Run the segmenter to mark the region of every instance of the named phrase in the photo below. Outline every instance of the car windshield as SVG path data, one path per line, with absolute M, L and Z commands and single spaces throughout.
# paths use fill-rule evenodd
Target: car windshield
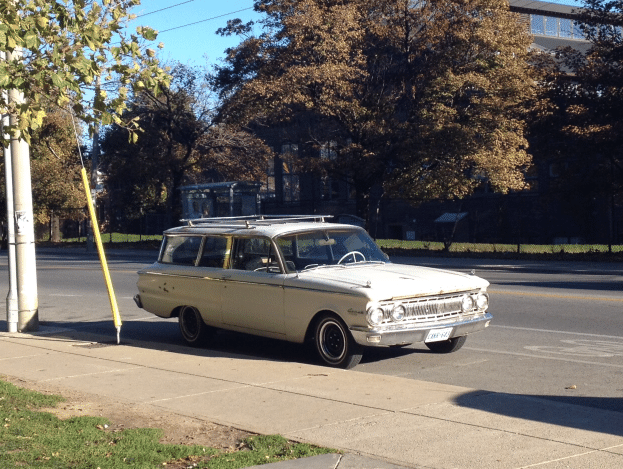
M 276 242 L 281 252 L 289 272 L 296 272 L 317 267 L 340 264 L 342 265 L 363 262 L 388 262 L 388 258 L 378 247 L 365 231 L 356 229 L 336 229 L 334 230 L 323 230 L 285 235 L 277 238 Z

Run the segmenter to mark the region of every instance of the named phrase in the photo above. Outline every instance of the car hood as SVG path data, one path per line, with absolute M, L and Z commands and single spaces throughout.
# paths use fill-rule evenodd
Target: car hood
M 371 299 L 378 300 L 384 300 L 444 294 L 464 291 L 484 289 L 489 285 L 488 281 L 474 275 L 469 275 L 457 272 L 425 267 L 390 263 L 380 264 L 363 263 L 338 266 L 328 266 L 300 272 L 298 276 L 299 280 L 313 282 L 318 287 L 329 290 L 361 290 L 360 292 Z

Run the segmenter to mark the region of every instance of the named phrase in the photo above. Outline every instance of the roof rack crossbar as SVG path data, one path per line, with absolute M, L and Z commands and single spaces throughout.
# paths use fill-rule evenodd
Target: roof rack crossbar
M 182 219 L 181 222 L 185 223 L 189 226 L 208 225 L 217 225 L 221 227 L 234 227 L 238 228 L 243 227 L 248 228 L 252 228 L 257 225 L 264 225 L 299 222 L 325 222 L 327 218 L 332 218 L 332 215 L 251 215 L 249 216 L 227 217 L 197 218 L 193 219 Z

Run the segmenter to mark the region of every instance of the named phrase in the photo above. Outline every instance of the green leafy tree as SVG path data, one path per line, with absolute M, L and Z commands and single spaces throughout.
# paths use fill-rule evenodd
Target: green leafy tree
M 58 222 L 60 218 L 82 219 L 86 213 L 82 211 L 86 206 L 87 202 L 81 179 L 81 164 L 79 151 L 71 116 L 64 110 L 54 110 L 46 113 L 42 127 L 38 128 L 33 134 L 30 147 L 34 219 L 38 224 L 49 224 L 52 241 L 60 240 L 59 226 Z
M 157 90 L 159 85 L 168 79 L 164 70 L 160 68 L 155 52 L 142 46 L 144 40 L 155 40 L 157 35 L 155 30 L 145 27 L 137 27 L 135 33 L 127 34 L 125 28 L 132 17 L 128 12 L 129 8 L 141 3 L 137 0 L 4 0 L 0 5 L 0 51 L 7 52 L 7 59 L 0 62 L 0 89 L 22 91 L 27 104 L 9 103 L 4 94 L 0 96 L 0 108 L 2 112 L 18 116 L 17 127 L 4 129 L 13 134 L 18 131 L 26 141 L 30 141 L 34 130 L 41 127 L 46 112 L 52 103 L 61 108 L 70 107 L 75 114 L 90 125 L 102 121 L 106 124 L 114 122 L 121 123 L 120 116 L 125 108 L 128 93 L 142 90 Z M 99 80 L 102 86 L 96 86 Z
M 79 142 L 76 141 L 73 118 L 65 110 L 53 109 L 47 111 L 41 126 L 33 132 L 30 147 L 30 157 L 34 220 L 36 224 L 50 227 L 50 238 L 54 241 L 60 240 L 60 219 L 67 218 L 78 220 L 85 217 L 86 197 L 82 186 L 80 157 L 78 148 Z M 0 185 L 4 186 L 4 158 L 0 162 Z M 0 206 L 6 206 L 5 191 L 0 192 Z
M 261 36 L 250 35 L 252 25 L 231 20 L 219 33 L 241 35 L 241 44 L 229 50 L 225 64 L 218 69 L 213 82 L 223 102 L 219 117 L 224 122 L 254 125 L 256 129 L 279 128 L 280 137 L 321 148 L 331 142 L 337 157 L 318 161 L 314 166 L 349 179 L 357 193 L 358 215 L 366 217 L 368 197 L 373 186 L 381 183 L 386 194 L 417 201 L 440 197 L 459 198 L 469 194 L 484 181 L 500 192 L 524 187 L 523 171 L 530 163 L 524 131 L 524 119 L 534 93 L 531 69 L 527 62 L 530 37 L 503 0 L 431 1 L 391 0 L 257 0 L 254 9 L 265 14 Z
M 181 211 L 179 187 L 184 184 L 229 180 L 255 180 L 265 173 L 271 151 L 259 139 L 236 127 L 217 124 L 212 119 L 215 105 L 205 79 L 205 71 L 178 63 L 171 70 L 171 84 L 155 93 L 145 90 L 134 96 L 126 113 L 127 118 L 135 120 L 140 126 L 140 137 L 135 143 L 127 144 L 127 129 L 117 125 L 110 126 L 104 133 L 101 144 L 103 152 L 101 168 L 107 177 L 114 213 L 125 213 L 125 218 L 134 219 L 149 211 L 166 212 L 173 222 Z

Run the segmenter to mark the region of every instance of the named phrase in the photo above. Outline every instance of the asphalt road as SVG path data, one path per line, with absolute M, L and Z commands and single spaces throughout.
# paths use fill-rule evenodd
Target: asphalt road
M 385 374 L 517 395 L 529 395 L 623 412 L 623 264 L 507 262 L 460 259 L 405 258 L 393 260 L 465 271 L 473 270 L 490 282 L 491 308 L 494 319 L 489 329 L 469 337 L 464 347 L 458 352 L 446 355 L 435 355 L 419 344 L 399 349 L 368 349 L 357 370 L 373 374 Z M 83 250 L 59 252 L 42 250 L 37 253 L 39 319 L 43 325 L 107 334 L 112 342 L 116 338 L 108 297 L 99 264 L 95 256 L 86 256 Z M 159 343 L 163 347 L 184 346 L 175 320 L 162 320 L 136 307 L 132 299 L 136 291 L 136 271 L 153 260 L 155 252 L 140 255 L 123 255 L 109 254 L 108 259 L 123 324 L 121 338 Z M 211 346 L 219 350 L 286 361 L 313 361 L 314 357 L 302 346 L 222 331 Z M 8 292 L 6 252 L 0 255 L 0 292 Z M 2 307 L 0 329 L 6 330 L 6 315 Z M 393 390 L 387 389 L 389 399 Z
M 463 349 L 451 355 L 432 355 L 420 346 L 414 346 L 414 352 L 383 361 L 371 358 L 358 369 L 372 373 L 388 374 L 511 394 L 532 395 L 623 412 L 623 266 L 611 264 L 555 263 L 518 263 L 502 264 L 497 261 L 426 259 L 417 261 L 426 265 L 451 268 L 462 271 L 476 270 L 476 274 L 490 281 L 491 312 L 495 317 L 489 329 L 469 337 Z

